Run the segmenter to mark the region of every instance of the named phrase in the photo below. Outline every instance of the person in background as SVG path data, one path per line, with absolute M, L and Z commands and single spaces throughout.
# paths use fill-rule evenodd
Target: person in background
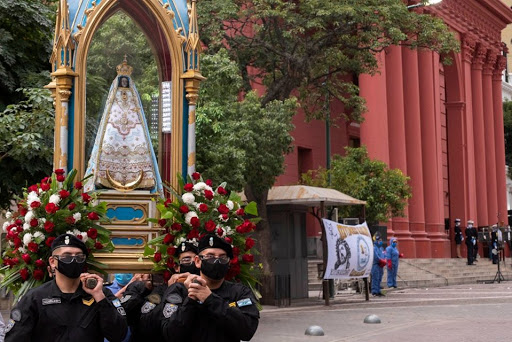
M 398 240 L 393 236 L 390 240 L 390 245 L 386 248 L 387 268 L 388 268 L 387 275 L 387 286 L 390 288 L 397 288 L 397 284 L 396 280 L 398 271 L 399 259 L 401 256 L 397 248 Z
M 468 225 L 465 230 L 466 238 L 465 242 L 467 249 L 467 265 L 474 265 L 473 260 L 474 262 L 473 258 L 474 252 L 473 254 L 474 248 L 474 244 L 476 243 L 474 239 L 472 231 L 469 225 Z M 473 221 L 467 221 L 469 222 L 467 223 L 471 222 Z
M 461 253 L 461 244 L 464 239 L 460 226 L 460 224 L 461 220 L 457 218 L 455 219 L 454 234 L 454 238 L 456 246 L 457 259 L 458 258 L 462 258 Z
M 469 230 L 471 235 L 472 245 L 472 250 L 471 248 L 472 254 L 473 262 L 478 262 L 477 258 L 478 256 L 478 232 L 476 228 L 475 226 L 474 228 L 474 221 L 472 220 L 468 220 L 467 222 L 467 226 L 466 230 Z M 468 249 L 469 253 L 470 249 Z
M 383 243 L 380 233 L 376 232 L 373 237 L 374 245 L 374 255 L 372 267 L 371 272 L 371 292 L 373 296 L 385 296 L 382 294 L 380 285 L 382 281 L 384 271 L 383 269 L 386 264 L 386 261 L 384 256 Z

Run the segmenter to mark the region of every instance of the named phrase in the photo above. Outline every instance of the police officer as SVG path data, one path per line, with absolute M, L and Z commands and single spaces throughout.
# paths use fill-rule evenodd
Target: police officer
M 166 284 L 156 287 L 152 291 L 148 283 L 136 282 L 128 285 L 125 295 L 121 298 L 121 302 L 127 313 L 128 321 L 132 331 L 132 342 L 143 341 L 158 341 L 163 339 L 161 331 L 162 310 L 165 304 L 162 300 L 164 293 L 168 286 L 177 282 L 180 278 L 184 279 L 191 274 L 199 274 L 199 270 L 195 267 L 194 258 L 197 254 L 197 242 L 193 241 L 190 241 L 181 243 L 176 252 L 179 262 L 175 267 L 176 272 Z
M 119 299 L 115 298 L 109 290 L 103 290 L 103 283 L 102 278 L 95 274 L 83 273 L 88 251 L 84 243 L 72 234 L 64 234 L 57 237 L 51 245 L 52 256 L 48 260 L 54 276 L 52 280 L 27 292 L 11 312 L 10 319 L 6 331 L 5 341 L 10 342 L 30 341 L 55 342 L 65 341 L 82 342 L 103 342 L 104 336 L 112 342 L 121 342 L 127 332 L 127 324 L 124 316 L 125 312 L 120 303 Z M 93 277 L 98 283 L 91 289 L 86 286 L 86 280 Z
M 256 331 L 259 320 L 259 312 L 252 291 L 244 285 L 225 281 L 224 278 L 229 268 L 230 260 L 233 256 L 232 246 L 222 239 L 214 235 L 206 235 L 200 240 L 198 248 L 199 255 L 195 257 L 195 264 L 200 270 L 200 276 L 192 274 L 188 276 L 184 283 L 177 282 L 169 287 L 165 294 L 165 305 L 163 311 L 162 330 L 166 341 L 188 340 L 196 342 L 217 341 L 227 342 L 244 340 L 249 341 Z
M 465 231 L 466 237 L 465 243 L 467 248 L 467 265 L 474 265 L 473 260 L 474 262 L 474 247 L 476 244 L 476 240 L 473 235 L 472 228 L 472 222 L 474 221 L 468 221 L 468 224 Z
M 467 223 L 467 230 L 469 229 L 472 238 L 473 250 L 472 248 L 473 256 L 473 262 L 478 262 L 477 258 L 478 256 L 478 232 L 476 228 L 475 226 L 474 228 L 474 221 L 472 220 L 468 220 Z
M 456 248 L 457 258 L 461 258 L 461 244 L 464 239 L 462 233 L 460 225 L 461 220 L 458 218 L 455 219 L 454 234 L 454 238 L 456 246 Z

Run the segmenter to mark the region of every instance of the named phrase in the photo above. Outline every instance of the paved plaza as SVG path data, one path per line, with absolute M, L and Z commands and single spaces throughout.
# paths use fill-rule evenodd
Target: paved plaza
M 433 288 L 399 289 L 388 292 L 383 298 L 371 297 L 369 302 L 364 301 L 361 294 L 348 294 L 336 297 L 333 305 L 326 307 L 314 299 L 304 302 L 300 305 L 286 308 L 264 307 L 257 333 L 251 342 L 288 341 L 333 342 L 337 341 L 420 342 L 433 342 L 454 341 L 475 342 L 512 341 L 512 330 L 510 326 L 512 311 L 512 281 L 490 284 L 475 284 Z M 322 326 L 325 336 L 305 336 L 306 329 L 313 325 Z M 363 323 L 365 317 L 370 314 L 376 314 L 381 320 L 381 324 L 369 324 Z

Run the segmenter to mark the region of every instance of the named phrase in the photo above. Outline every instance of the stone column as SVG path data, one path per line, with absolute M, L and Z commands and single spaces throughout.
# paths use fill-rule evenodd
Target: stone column
M 402 51 L 400 46 L 391 46 L 386 49 L 386 78 L 387 100 L 388 122 L 389 148 L 390 168 L 397 168 L 407 175 L 406 141 L 405 134 L 404 97 L 402 55 Z M 408 257 L 415 254 L 415 243 L 409 230 L 408 207 L 404 210 L 405 217 L 396 217 L 392 218 L 394 234 L 400 242 L 400 250 Z
M 412 197 L 409 201 L 409 220 L 410 230 L 416 245 L 416 258 L 427 258 L 431 257 L 430 241 L 427 237 L 425 229 L 424 195 L 422 161 L 420 103 L 419 76 L 418 60 L 417 51 L 404 47 L 402 49 L 404 100 L 407 166 L 407 172 L 411 179 L 410 182 L 412 189 Z

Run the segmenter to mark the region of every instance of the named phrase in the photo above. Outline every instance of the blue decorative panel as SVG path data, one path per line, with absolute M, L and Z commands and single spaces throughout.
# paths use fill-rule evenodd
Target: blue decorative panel
M 138 247 L 144 246 L 145 242 L 146 241 L 142 238 L 129 238 L 117 237 L 113 237 L 111 240 L 113 244 L 117 247 L 123 246 Z
M 113 221 L 129 221 L 131 222 L 140 220 L 144 218 L 144 211 L 138 208 L 136 209 L 132 207 L 123 207 L 117 206 L 114 208 L 107 208 L 107 217 Z

